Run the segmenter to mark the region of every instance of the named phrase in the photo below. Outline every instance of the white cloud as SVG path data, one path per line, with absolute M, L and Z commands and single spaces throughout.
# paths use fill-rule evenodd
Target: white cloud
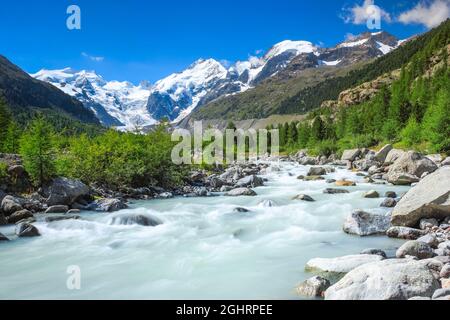
M 87 58 L 91 60 L 96 62 L 100 62 L 104 61 L 105 58 L 100 56 L 94 56 L 90 55 L 85 52 L 82 52 L 81 54 L 82 56 Z
M 341 16 L 345 23 L 350 23 L 359 25 L 362 24 L 366 24 L 368 20 L 372 18 L 372 11 L 370 10 L 371 6 L 376 5 L 374 0 L 364 0 L 362 5 L 355 4 L 352 8 L 343 8 L 343 13 Z M 380 8 L 380 12 L 381 18 L 387 22 L 391 22 L 392 20 L 390 14 L 384 10 L 385 9 Z
M 450 0 L 435 0 L 431 2 L 419 2 L 415 7 L 410 10 L 403 13 L 397 19 L 404 24 L 420 24 L 424 25 L 428 28 L 432 28 L 437 26 L 446 19 L 450 17 Z

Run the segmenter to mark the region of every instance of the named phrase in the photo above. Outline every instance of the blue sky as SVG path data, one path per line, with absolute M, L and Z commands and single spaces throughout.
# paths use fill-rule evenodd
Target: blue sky
M 203 0 L 166 1 L 124 0 L 42 0 L 36 1 L 4 0 L 0 8 L 0 53 L 28 72 L 35 72 L 43 68 L 51 69 L 68 67 L 95 70 L 109 80 L 127 80 L 137 83 L 142 80 L 155 81 L 172 73 L 183 69 L 199 58 L 211 58 L 230 61 L 246 59 L 260 50 L 267 50 L 274 44 L 286 39 L 297 40 L 307 40 L 325 46 L 331 46 L 343 40 L 347 34 L 357 34 L 368 30 L 366 26 L 360 22 L 351 9 L 369 3 L 373 0 Z M 375 4 L 384 9 L 382 28 L 400 38 L 404 38 L 427 30 L 433 23 L 429 21 L 430 12 L 422 12 L 416 6 L 420 0 L 375 0 Z M 66 26 L 67 6 L 77 4 L 81 9 L 81 30 L 68 30 Z M 450 0 L 424 0 L 421 7 L 425 10 L 436 2 L 442 2 L 450 8 Z M 403 22 L 399 22 L 397 17 L 409 11 L 409 15 L 404 15 Z M 420 11 L 410 13 L 414 7 Z

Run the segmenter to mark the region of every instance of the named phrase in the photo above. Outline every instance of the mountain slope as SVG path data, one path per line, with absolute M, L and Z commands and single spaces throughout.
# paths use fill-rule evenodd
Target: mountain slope
M 302 88 L 294 94 L 284 95 L 282 92 L 276 96 L 281 98 L 271 102 L 267 100 L 267 92 L 286 89 L 281 83 L 286 82 L 286 78 L 293 78 L 292 82 L 304 82 L 303 72 L 297 73 L 290 71 L 288 66 L 284 72 L 284 76 L 278 75 L 273 79 L 267 81 L 265 90 L 254 89 L 236 96 L 219 99 L 195 111 L 192 117 L 196 119 L 216 119 L 222 117 L 235 120 L 241 120 L 255 118 L 263 118 L 273 114 L 304 114 L 320 106 L 324 101 L 337 99 L 340 92 L 368 81 L 375 79 L 381 75 L 399 68 L 410 59 L 415 53 L 424 48 L 433 36 L 433 31 L 407 42 L 399 41 L 393 38 L 389 39 L 386 33 L 376 33 L 371 35 L 374 39 L 365 40 L 361 37 L 337 46 L 335 50 L 346 48 L 355 48 L 354 54 L 362 50 L 372 50 L 375 43 L 379 52 L 389 52 L 385 55 L 381 55 L 365 65 L 354 66 L 353 70 L 346 69 L 344 74 L 323 78 L 320 82 Z M 386 42 L 402 44 L 396 49 L 390 50 L 379 45 L 380 36 L 384 37 Z
M 100 124 L 95 115 L 84 107 L 83 104 L 76 99 L 66 94 L 49 84 L 33 78 L 16 66 L 3 56 L 0 55 L 0 96 L 2 96 L 16 117 L 25 116 L 35 111 L 51 110 L 53 112 L 59 113 L 72 119 L 91 124 Z
M 135 86 L 129 82 L 107 81 L 93 71 L 75 71 L 69 68 L 61 70 L 42 70 L 32 76 L 37 79 L 50 83 L 57 88 L 81 101 L 86 108 L 94 112 L 103 125 L 107 126 L 124 127 L 131 130 L 137 127 L 150 125 L 156 122 L 149 114 L 146 109 L 147 102 L 150 92 L 149 85 L 145 83 Z

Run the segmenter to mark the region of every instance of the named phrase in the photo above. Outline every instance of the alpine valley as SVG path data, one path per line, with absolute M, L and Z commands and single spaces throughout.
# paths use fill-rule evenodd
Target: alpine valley
M 107 81 L 94 71 L 76 71 L 69 68 L 61 70 L 42 70 L 31 76 L 34 78 L 51 84 L 65 93 L 78 99 L 87 109 L 92 111 L 103 125 L 129 130 L 153 125 L 163 119 L 178 123 L 190 115 L 194 110 L 225 97 L 239 94 L 251 90 L 268 81 L 283 81 L 287 78 L 306 78 L 311 77 L 310 73 L 304 71 L 310 69 L 338 69 L 356 65 L 389 53 L 403 42 L 386 32 L 381 31 L 373 33 L 365 33 L 358 36 L 354 36 L 332 48 L 322 48 L 307 41 L 295 41 L 287 40 L 276 44 L 261 57 L 251 57 L 245 61 L 239 61 L 228 67 L 213 59 L 199 59 L 182 72 L 173 74 L 151 85 L 145 81 L 136 86 L 129 82 Z

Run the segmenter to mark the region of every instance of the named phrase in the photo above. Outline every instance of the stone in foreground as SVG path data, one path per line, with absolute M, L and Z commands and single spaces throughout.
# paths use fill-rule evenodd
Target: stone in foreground
M 385 234 L 390 227 L 390 215 L 386 215 L 370 213 L 360 210 L 356 210 L 348 217 L 344 223 L 343 229 L 345 233 L 352 234 L 362 236 L 367 236 L 377 234 Z
M 431 271 L 421 263 L 413 260 L 405 259 L 391 259 L 363 265 L 349 272 L 346 276 L 333 286 L 328 289 L 325 293 L 325 300 L 407 300 L 414 297 L 431 297 L 436 290 L 440 287 L 439 283 L 434 277 Z
M 409 191 L 401 200 L 394 209 L 392 215 L 392 221 L 393 225 L 400 226 L 415 227 L 422 218 L 434 218 L 443 219 L 450 216 L 450 167 L 446 166 L 427 176 L 416 186 Z
M 324 293 L 330 286 L 330 281 L 326 279 L 319 276 L 315 276 L 305 281 L 299 285 L 296 289 L 297 294 L 301 296 L 312 297 L 322 297 Z
M 356 268 L 362 265 L 379 261 L 383 260 L 384 258 L 378 255 L 351 255 L 335 258 L 319 258 L 311 259 L 306 265 L 306 270 L 314 272 L 315 271 L 327 273 L 336 273 L 340 274 L 347 273 Z

